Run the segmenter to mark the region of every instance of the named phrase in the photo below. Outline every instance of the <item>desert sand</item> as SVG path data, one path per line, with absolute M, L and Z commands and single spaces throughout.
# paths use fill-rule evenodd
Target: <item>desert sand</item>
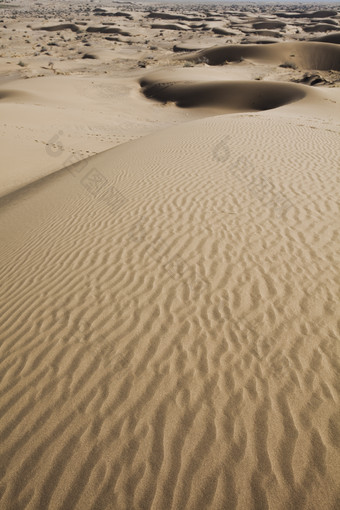
M 0 453 L 1 463 L 0 508 L 6 510 L 204 510 L 335 510 L 340 507 L 340 376 L 339 179 L 340 155 L 340 6 L 336 4 L 303 5 L 219 4 L 154 4 L 127 2 L 39 2 L 14 1 L 0 4 L 0 106 L 1 160 L 0 187 L 0 372 Z

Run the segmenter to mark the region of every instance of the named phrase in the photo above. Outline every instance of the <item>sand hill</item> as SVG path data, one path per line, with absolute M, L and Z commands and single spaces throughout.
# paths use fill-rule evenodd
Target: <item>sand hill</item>
M 159 6 L 128 2 L 97 4 L 78 2 L 35 5 L 22 0 L 1 9 L 4 46 L 0 62 L 0 97 L 3 170 L 0 179 L 0 339 L 0 406 L 1 510 L 199 510 L 335 510 L 339 505 L 340 439 L 339 386 L 340 355 L 339 262 L 340 49 L 336 41 L 312 41 L 302 27 L 329 18 L 338 23 L 340 10 L 326 7 L 315 14 L 316 6 L 193 5 Z M 254 34 L 254 29 L 275 30 L 283 37 L 262 43 L 267 34 Z M 119 33 L 118 41 L 104 36 Z

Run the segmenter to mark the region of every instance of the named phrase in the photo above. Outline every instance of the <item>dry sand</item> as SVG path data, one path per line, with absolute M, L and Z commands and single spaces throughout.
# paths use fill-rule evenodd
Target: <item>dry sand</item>
M 14 7 L 1 8 L 0 117 L 2 168 L 0 178 L 1 279 L 0 298 L 0 404 L 1 510 L 62 510 L 185 510 L 335 510 L 340 507 L 339 292 L 340 49 L 339 45 L 340 7 L 324 5 L 318 15 L 315 6 L 193 5 L 156 6 L 152 4 L 67 2 L 36 4 L 19 0 Z M 320 25 L 332 26 L 332 39 L 320 36 Z M 304 28 L 316 25 L 315 33 Z

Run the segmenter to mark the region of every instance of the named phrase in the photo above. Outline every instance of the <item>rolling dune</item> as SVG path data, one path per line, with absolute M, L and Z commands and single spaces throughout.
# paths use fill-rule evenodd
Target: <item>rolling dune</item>
M 340 48 L 334 44 L 313 42 L 301 42 L 295 43 L 283 42 L 264 46 L 254 45 L 232 45 L 218 46 L 205 49 L 184 58 L 199 62 L 203 60 L 212 65 L 221 65 L 228 61 L 238 61 L 242 59 L 248 59 L 257 62 L 264 62 L 276 64 L 281 64 L 288 60 L 297 65 L 303 68 L 321 70 L 340 70 Z
M 284 36 L 279 32 L 278 32 L 271 30 L 258 30 L 254 31 L 254 34 L 261 36 L 278 38 L 282 38 Z
M 47 26 L 42 26 L 35 28 L 32 29 L 35 30 L 40 30 L 52 32 L 55 32 L 63 30 L 70 30 L 73 32 L 78 32 L 81 30 L 79 26 L 73 23 L 62 23 L 62 24 Z
M 218 27 L 213 27 L 212 29 L 213 33 L 222 35 L 233 36 L 238 34 L 234 31 L 229 30 L 224 28 Z
M 153 23 L 152 25 L 151 23 L 151 28 L 154 29 L 172 30 L 177 31 L 188 30 L 191 28 L 187 25 L 183 25 L 172 23 Z
M 336 44 L 340 44 L 340 32 L 335 32 L 337 33 L 328 34 L 324 36 L 318 37 L 314 39 L 313 40 L 321 42 L 324 42 Z
M 197 42 L 197 44 L 193 44 L 192 42 L 188 42 L 190 43 L 176 44 L 173 47 L 173 51 L 176 52 L 195 52 L 200 51 L 203 49 L 205 49 L 202 44 L 200 46 Z
M 338 12 L 335 10 L 319 10 L 311 12 L 303 13 L 302 16 L 312 18 L 324 18 L 337 16 Z
M 176 13 L 153 12 L 151 12 L 145 17 L 155 19 L 173 20 L 184 21 L 196 22 L 197 21 L 202 21 L 206 18 L 198 16 L 191 16 L 183 15 Z
M 326 131 L 322 122 L 278 114 L 268 113 L 221 116 L 184 124 L 109 150 L 1 198 L 1 235 L 8 243 L 1 245 L 1 414 L 2 507 L 8 509 L 161 509 L 336 508 L 336 481 L 339 470 L 338 354 L 339 314 L 335 304 L 339 288 L 336 252 L 339 233 L 335 190 L 338 168 L 338 131 Z
M 155 78 L 151 77 L 144 77 L 140 82 L 143 92 L 147 97 L 159 100 L 165 102 L 171 101 L 182 107 L 195 107 L 206 106 L 215 107 L 221 110 L 227 110 L 231 112 L 238 112 L 257 111 L 273 109 L 302 99 L 311 94 L 308 87 L 286 83 L 254 81 L 208 82 L 195 83 L 182 81 L 172 83 L 168 81 L 171 77 L 170 73 L 166 73 L 161 82 L 157 73 Z
M 339 6 L 259 4 L 145 4 L 141 2 L 38 2 L 15 0 L 9 4 L 1 3 L 0 108 L 1 167 L 0 184 L 0 510 L 338 510 L 340 506 L 340 306 L 340 223 L 339 219 L 340 105 L 340 51 L 337 28 L 340 17 Z M 322 25 L 333 31 L 325 36 L 306 34 L 303 28 Z
M 318 23 L 320 24 L 311 25 L 303 27 L 303 30 L 306 32 L 323 32 L 332 31 L 335 29 L 333 25 L 328 24 L 324 23 Z M 340 26 L 339 29 L 340 31 Z
M 93 27 L 91 26 L 86 28 L 86 32 L 91 33 L 112 34 L 119 34 L 125 36 L 129 36 L 132 35 L 128 32 L 123 30 L 119 27 L 104 26 L 100 27 Z
M 277 43 L 277 37 L 263 36 L 256 34 L 250 36 L 247 32 L 247 36 L 240 41 L 240 44 L 270 44 Z
M 23 91 L 18 91 L 10 89 L 0 89 L 0 101 L 3 102 L 9 102 L 16 101 L 16 103 L 20 103 L 21 101 L 23 102 L 29 99 L 34 101 L 35 97 L 34 94 L 31 94 L 27 92 Z
M 100 9 L 96 11 L 98 12 L 94 12 L 94 15 L 99 16 L 118 17 L 122 17 L 129 20 L 133 20 L 133 16 L 130 13 L 126 12 L 119 12 L 121 11 L 113 12 L 108 12 L 104 10 Z
M 253 28 L 258 29 L 262 29 L 271 30 L 279 28 L 284 28 L 286 25 L 286 23 L 279 21 L 261 21 L 263 22 L 259 22 L 253 23 Z
M 333 17 L 337 16 L 338 12 L 335 10 L 330 10 L 320 9 L 316 11 L 308 12 L 304 9 L 300 10 L 296 10 L 295 12 L 280 11 L 277 11 L 277 15 L 284 18 L 294 19 L 294 18 L 298 19 L 299 18 L 324 18 Z

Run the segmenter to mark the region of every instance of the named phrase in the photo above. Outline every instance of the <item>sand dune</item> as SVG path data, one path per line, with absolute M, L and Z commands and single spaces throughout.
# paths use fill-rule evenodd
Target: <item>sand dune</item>
M 133 16 L 130 13 L 126 12 L 116 11 L 118 12 L 109 12 L 105 10 L 96 8 L 94 11 L 94 15 L 99 16 L 119 17 L 123 17 L 129 20 L 133 20 Z
M 311 91 L 306 87 L 287 83 L 242 81 L 199 83 L 185 82 L 178 81 L 173 83 L 167 81 L 167 75 L 160 82 L 157 74 L 156 78 L 150 77 L 143 78 L 140 82 L 144 93 L 147 97 L 159 100 L 165 102 L 171 101 L 182 107 L 193 107 L 206 106 L 215 107 L 232 112 L 243 111 L 257 111 L 273 109 L 305 98 Z
M 123 30 L 119 27 L 104 26 L 100 27 L 93 27 L 91 26 L 86 28 L 86 32 L 92 33 L 111 34 L 119 34 L 125 36 L 129 36 L 132 35 L 128 32 Z
M 27 92 L 22 91 L 18 91 L 10 89 L 0 89 L 0 101 L 2 102 L 13 101 L 20 102 L 24 102 L 28 100 L 33 100 L 36 98 L 34 95 Z
M 190 21 L 200 21 L 204 20 L 204 18 L 199 16 L 191 16 L 183 15 L 176 13 L 154 12 L 150 12 L 146 17 L 148 18 L 169 20 Z
M 53 32 L 64 30 L 70 30 L 73 32 L 78 32 L 81 30 L 79 26 L 73 23 L 62 23 L 62 24 L 47 26 L 42 26 L 35 28 L 32 29 L 35 30 L 42 30 L 46 31 Z
M 273 37 L 267 37 L 259 35 L 248 36 L 250 35 L 248 33 L 247 36 L 240 41 L 240 44 L 272 44 L 277 43 L 277 38 Z
M 338 32 L 336 33 L 328 34 L 324 36 L 318 37 L 314 39 L 313 40 L 321 42 L 326 42 L 336 44 L 340 44 L 340 32 Z
M 298 10 L 292 12 L 282 11 L 277 11 L 277 15 L 281 17 L 293 19 L 298 18 L 325 18 L 337 16 L 338 12 L 335 10 L 329 10 L 321 9 L 316 11 L 306 12 L 306 9 L 296 9 Z
M 1 455 L 6 469 L 2 482 L 3 508 L 97 509 L 125 508 L 175 509 L 214 508 L 276 508 L 319 508 L 335 508 L 339 460 L 337 386 L 339 317 L 335 305 L 339 284 L 335 257 L 337 237 L 335 183 L 338 170 L 338 132 L 326 132 L 320 122 L 262 114 L 221 116 L 180 126 L 111 150 L 18 191 L 1 200 L 1 234 L 8 242 L 1 245 L 2 397 Z
M 331 19 L 323 18 L 322 21 L 322 23 L 330 24 L 336 26 L 338 26 L 339 25 L 337 20 L 335 19 Z
M 190 28 L 188 25 L 171 23 L 155 23 L 151 24 L 151 26 L 152 29 L 174 30 L 176 31 L 189 30 Z
M 279 32 L 277 32 L 273 30 L 256 30 L 254 33 L 260 36 L 268 37 L 281 38 L 284 36 Z
M 237 61 L 241 59 L 249 59 L 258 62 L 268 62 L 279 64 L 289 61 L 300 67 L 308 69 L 331 70 L 340 70 L 340 48 L 333 44 L 313 42 L 305 42 L 291 43 L 286 42 L 265 46 L 239 45 L 229 45 L 207 48 L 185 58 L 195 61 L 200 61 L 203 59 L 211 65 L 220 65 L 228 61 Z
M 1 143 L 0 206 L 0 510 L 339 510 L 340 440 L 339 384 L 340 362 L 339 194 L 340 76 L 336 24 L 340 18 L 340 7 L 266 4 L 149 4 L 128 2 L 38 2 L 15 0 L 9 5 L 0 2 L 1 53 L 0 58 L 0 135 Z M 302 27 L 321 24 L 331 27 L 330 40 L 302 41 L 314 37 Z M 252 27 L 259 24 L 279 27 L 273 30 Z M 77 25 L 79 31 L 59 27 Z M 182 27 L 170 32 L 165 25 Z M 30 30 L 41 25 L 48 30 Z
M 19 78 L 4 83 L 0 90 L 1 117 L 0 121 L 2 169 L 0 175 L 0 196 L 19 188 L 24 185 L 74 162 L 153 131 L 155 124 L 163 128 L 177 122 L 187 120 L 187 114 L 176 109 L 164 116 L 157 106 L 147 101 L 139 91 L 140 85 L 132 80 L 127 81 L 122 77 L 92 76 L 90 81 L 80 76 L 49 76 L 24 80 Z M 97 65 L 98 60 L 81 60 L 83 66 Z M 121 100 L 123 92 L 126 101 Z M 20 150 L 17 149 L 20 140 Z M 89 115 L 92 120 L 89 124 Z
M 258 29 L 262 29 L 271 30 L 279 28 L 284 28 L 286 25 L 286 23 L 279 21 L 262 21 L 264 22 L 259 22 L 253 23 L 253 28 Z
M 319 10 L 311 12 L 303 13 L 302 12 L 302 16 L 312 18 L 324 18 L 337 16 L 338 12 L 335 10 Z
M 206 49 L 203 47 L 198 42 L 197 44 L 193 44 L 191 41 L 190 43 L 176 44 L 173 47 L 173 51 L 176 52 L 194 52 L 199 51 L 202 49 Z
M 303 30 L 306 32 L 322 32 L 333 31 L 335 26 L 323 23 L 322 23 L 319 24 L 311 25 L 303 27 Z M 339 29 L 340 31 L 340 26 Z
M 217 34 L 232 36 L 237 34 L 235 33 L 237 32 L 229 30 L 224 28 L 218 27 L 214 27 L 213 26 L 212 31 Z

